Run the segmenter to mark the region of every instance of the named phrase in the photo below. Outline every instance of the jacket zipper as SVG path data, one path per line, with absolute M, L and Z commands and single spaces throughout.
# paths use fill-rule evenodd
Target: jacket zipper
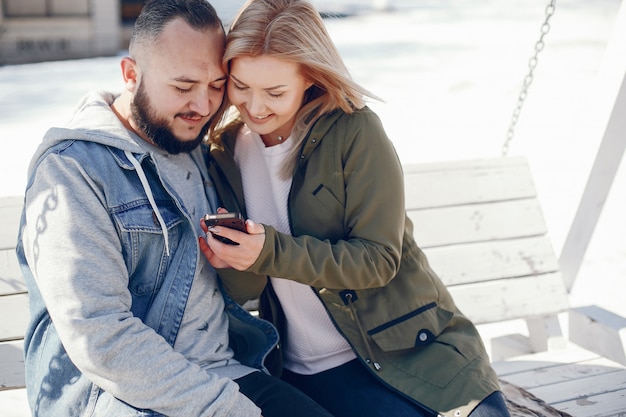
M 376 360 L 372 351 L 365 332 L 362 326 L 358 315 L 355 307 L 354 307 L 352 298 L 354 297 L 349 293 L 345 295 L 348 305 L 353 315 L 363 342 L 367 351 L 369 357 L 365 358 L 365 362 L 371 365 L 376 371 L 380 371 L 382 368 L 380 364 Z

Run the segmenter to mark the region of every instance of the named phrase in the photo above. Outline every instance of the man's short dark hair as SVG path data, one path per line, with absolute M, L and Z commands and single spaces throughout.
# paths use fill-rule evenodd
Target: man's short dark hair
M 168 23 L 177 18 L 182 18 L 188 25 L 197 30 L 204 31 L 209 29 L 220 28 L 223 30 L 223 25 L 212 5 L 206 0 L 148 0 L 143 7 L 141 12 L 137 19 L 130 39 L 129 50 L 131 57 L 138 47 L 145 42 L 153 42 L 158 39 L 164 28 Z

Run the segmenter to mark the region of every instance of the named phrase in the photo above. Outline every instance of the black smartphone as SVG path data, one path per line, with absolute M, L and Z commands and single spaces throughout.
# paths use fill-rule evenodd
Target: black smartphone
M 204 222 L 208 228 L 219 226 L 227 227 L 238 230 L 243 232 L 247 232 L 245 224 L 245 220 L 240 213 L 219 213 L 217 214 L 206 214 L 204 217 Z M 239 243 L 225 237 L 218 235 L 212 233 L 213 237 L 224 243 L 235 245 L 239 245 Z

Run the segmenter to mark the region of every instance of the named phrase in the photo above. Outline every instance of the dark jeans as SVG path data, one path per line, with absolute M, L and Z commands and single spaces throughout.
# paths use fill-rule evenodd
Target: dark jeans
M 262 372 L 255 372 L 234 381 L 240 386 L 240 392 L 254 402 L 262 411 L 262 417 L 333 417 L 331 414 L 303 393 L 292 386 L 277 378 L 268 375 Z
M 314 375 L 301 375 L 285 370 L 282 377 L 286 381 L 306 394 L 329 411 L 336 417 L 433 417 L 432 412 L 425 410 L 418 405 L 382 385 L 377 379 L 372 376 L 357 359 L 340 366 Z M 469 417 L 505 417 L 509 416 L 503 397 L 500 392 L 495 392 L 481 402 L 477 408 L 472 411 Z
M 507 408 L 504 396 L 501 392 L 498 391 L 493 393 L 482 401 L 475 409 L 471 412 L 469 417 L 510 417 L 510 414 Z

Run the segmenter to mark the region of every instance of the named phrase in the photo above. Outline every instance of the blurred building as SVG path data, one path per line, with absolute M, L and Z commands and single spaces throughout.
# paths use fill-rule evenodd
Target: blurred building
M 133 23 L 140 12 L 144 2 L 143 0 L 0 0 L 0 65 L 114 55 L 127 48 Z M 312 0 L 323 15 L 332 14 L 339 15 L 368 7 L 386 0 Z M 209 0 L 227 27 L 236 13 L 245 0 Z
M 133 23 L 144 4 L 144 0 L 0 0 L 0 65 L 114 55 L 127 48 Z M 242 4 L 244 0 L 210 0 L 220 14 L 232 19 L 237 8 Z
M 53 60 L 99 56 L 116 54 L 120 48 L 120 0 L 0 0 L 0 64 L 12 64 Z

